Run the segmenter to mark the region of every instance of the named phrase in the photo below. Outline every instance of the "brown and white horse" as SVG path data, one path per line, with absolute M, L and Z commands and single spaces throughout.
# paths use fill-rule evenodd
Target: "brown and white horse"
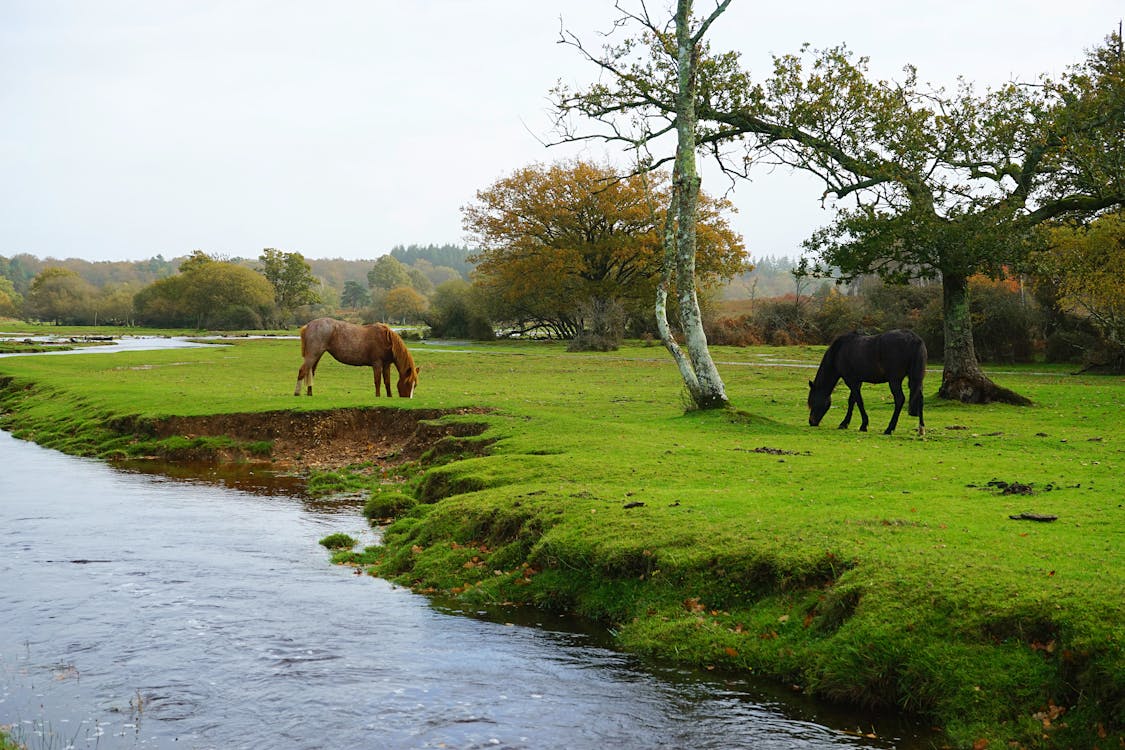
M 380 323 L 361 326 L 330 318 L 317 318 L 300 329 L 303 361 L 298 374 L 294 395 L 299 396 L 302 380 L 307 384 L 307 395 L 312 396 L 314 375 L 319 361 L 326 351 L 343 364 L 357 366 L 369 366 L 373 367 L 376 396 L 380 396 L 380 378 L 386 388 L 387 397 L 391 397 L 390 380 L 390 367 L 393 362 L 399 374 L 397 388 L 399 397 L 412 398 L 418 379 L 418 368 L 400 336 L 387 326 Z

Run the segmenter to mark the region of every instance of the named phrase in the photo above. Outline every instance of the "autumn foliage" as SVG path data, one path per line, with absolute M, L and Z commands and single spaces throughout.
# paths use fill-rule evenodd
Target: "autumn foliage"
M 488 296 L 494 317 L 523 330 L 537 329 L 559 338 L 572 338 L 582 329 L 582 307 L 592 300 L 618 300 L 632 321 L 648 325 L 662 264 L 661 234 L 668 197 L 668 178 L 661 173 L 621 178 L 608 166 L 579 161 L 523 167 L 476 194 L 476 200 L 462 209 L 464 227 L 479 250 L 476 260 L 476 282 Z M 731 279 L 743 266 L 744 248 L 741 238 L 730 227 L 725 215 L 734 210 L 726 200 L 703 197 L 700 204 L 698 274 L 705 285 Z

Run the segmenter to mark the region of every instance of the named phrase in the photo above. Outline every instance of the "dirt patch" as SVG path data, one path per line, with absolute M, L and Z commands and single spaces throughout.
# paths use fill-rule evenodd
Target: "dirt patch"
M 482 422 L 440 422 L 441 418 L 449 415 L 484 414 L 485 409 L 407 410 L 388 408 L 368 408 L 305 412 L 283 411 L 191 417 L 171 417 L 153 421 L 146 431 L 158 438 L 182 437 L 190 439 L 205 436 L 224 436 L 246 443 L 272 442 L 269 459 L 274 463 L 295 468 L 327 469 L 368 462 L 386 466 L 396 465 L 416 459 L 445 438 L 460 438 L 480 435 L 488 426 Z

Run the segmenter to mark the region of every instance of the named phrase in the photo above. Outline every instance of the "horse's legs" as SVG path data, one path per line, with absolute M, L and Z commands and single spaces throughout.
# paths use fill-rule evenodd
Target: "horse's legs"
M 838 426 L 838 429 L 847 429 L 850 423 L 852 416 L 855 403 L 854 392 L 850 390 L 849 394 L 848 405 L 846 413 L 844 418 Z
M 390 384 L 390 361 L 386 362 L 376 361 L 373 365 L 374 385 L 377 398 L 381 395 L 381 383 L 385 386 L 387 398 L 392 396 Z
M 306 356 L 299 370 L 295 387 L 294 396 L 299 396 L 302 380 L 306 383 L 308 396 L 312 395 L 314 377 L 316 368 L 324 352 L 311 356 Z
M 299 396 L 302 382 L 306 379 L 306 367 L 303 362 L 299 369 L 294 392 L 294 396 Z
M 925 428 L 923 414 L 923 409 L 924 395 L 922 389 L 923 387 L 921 379 L 910 378 L 909 383 L 909 398 L 908 413 L 912 416 L 916 415 L 919 419 L 919 425 L 918 429 L 919 435 L 925 435 Z
M 904 394 L 901 381 L 890 380 L 888 384 L 893 396 L 894 402 L 894 411 L 892 417 L 888 426 L 884 432 L 884 434 L 888 435 L 892 434 L 896 427 L 903 406 L 906 400 Z
M 853 408 L 858 407 L 861 418 L 860 432 L 867 432 L 868 420 L 868 416 L 866 412 L 861 393 L 862 382 L 857 382 L 853 384 L 847 382 L 849 393 L 848 409 L 844 419 L 839 426 L 839 429 L 848 429 L 853 412 Z
M 386 361 L 382 367 L 382 379 L 386 391 L 386 395 L 388 398 L 392 397 L 391 385 L 390 382 L 390 377 L 391 361 Z

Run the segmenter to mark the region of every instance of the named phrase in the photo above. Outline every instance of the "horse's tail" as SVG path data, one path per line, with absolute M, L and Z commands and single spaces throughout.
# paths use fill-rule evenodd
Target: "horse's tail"
M 928 357 L 928 352 L 923 340 L 919 337 L 912 353 L 908 374 L 909 395 L 908 412 L 909 416 L 921 417 L 924 397 L 923 384 Z
M 306 333 L 307 325 L 300 327 L 299 332 L 301 344 L 301 352 L 303 358 L 307 355 L 307 348 Z

